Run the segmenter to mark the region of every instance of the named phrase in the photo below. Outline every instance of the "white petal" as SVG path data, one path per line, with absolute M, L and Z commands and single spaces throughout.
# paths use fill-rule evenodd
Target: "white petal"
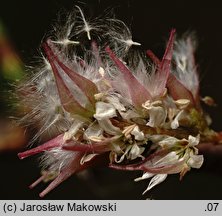
M 135 179 L 133 180 L 136 182 L 146 179 L 153 177 L 155 174 L 147 172 L 145 172 L 142 176 Z
M 97 154 L 87 154 L 89 155 L 85 155 L 81 158 L 80 163 L 82 165 L 86 162 L 87 162 L 94 158 Z
M 168 137 L 162 140 L 158 143 L 161 147 L 166 148 L 170 148 L 174 146 L 175 146 L 176 143 L 180 141 L 181 140 L 176 139 L 178 138 L 172 137 Z
M 167 115 L 166 111 L 161 107 L 159 106 L 155 107 L 153 106 L 147 110 L 149 110 L 149 118 L 150 118 L 148 123 L 146 124 L 151 127 L 156 127 L 161 126 L 164 122 L 165 124 L 165 122 Z
M 167 176 L 167 174 L 158 174 L 154 176 L 151 180 L 147 188 L 143 193 L 144 194 L 155 186 L 159 184 L 165 180 Z
M 171 128 L 173 129 L 177 129 L 179 126 L 179 122 L 183 115 L 182 115 L 184 112 L 182 109 L 176 116 L 172 122 L 171 123 Z
M 99 123 L 99 124 L 102 129 L 106 132 L 111 135 L 117 135 L 121 133 L 121 130 L 117 127 L 113 126 L 110 120 L 108 119 L 104 119 L 97 122 Z
M 96 114 L 94 114 L 94 118 L 98 119 L 96 120 L 101 120 L 114 117 L 116 116 L 116 112 L 115 108 L 111 104 L 99 101 L 99 102 L 96 103 Z
M 184 159 L 179 159 L 178 154 L 177 156 L 175 152 L 173 152 L 166 154 L 167 155 L 160 157 L 162 156 L 156 156 L 151 160 L 148 161 L 143 164 L 143 165 L 146 170 L 146 167 L 150 169 L 151 168 L 157 168 L 161 170 L 161 166 L 162 167 L 171 167 L 171 168 L 164 172 L 164 174 L 168 174 L 177 173 L 181 171 L 181 166 L 185 163 Z M 163 173 L 163 172 L 162 171 L 159 172 Z
M 131 149 L 129 153 L 129 159 L 133 160 L 140 156 L 141 156 L 142 152 L 146 149 L 144 147 L 140 147 L 136 144 L 134 144 Z
M 107 99 L 106 100 L 115 107 L 116 110 L 121 111 L 126 111 L 126 109 L 123 104 L 121 104 L 118 97 L 112 96 L 113 97 L 109 96 L 105 98 Z
M 192 155 L 188 161 L 187 162 L 188 166 L 192 167 L 193 168 L 199 169 L 202 165 L 204 160 L 203 155 Z
M 131 110 L 128 110 L 125 112 L 126 111 L 122 112 L 124 111 L 119 111 L 122 118 L 127 120 L 140 117 L 137 113 Z
M 144 139 L 144 133 L 141 131 L 140 130 L 138 126 L 135 126 L 133 130 L 131 132 L 132 135 L 134 135 L 135 139 L 139 141 L 145 140 Z
M 73 124 L 71 126 L 67 132 L 66 131 L 63 137 L 63 140 L 66 141 L 72 139 L 72 136 L 73 138 L 79 129 L 83 124 L 83 122 L 78 120 L 75 120 Z
M 155 166 L 167 166 L 175 164 L 178 162 L 179 157 L 176 153 L 176 152 L 173 151 L 173 152 L 168 153 L 168 154 L 154 163 Z
M 124 159 L 127 154 L 128 153 L 132 146 L 128 146 L 125 151 L 123 155 L 122 155 L 118 161 L 117 158 L 115 158 L 115 162 L 117 163 L 121 163 Z
M 86 139 L 90 139 L 90 137 L 100 137 L 102 135 L 103 131 L 99 124 L 95 123 L 97 124 L 93 123 L 95 124 L 90 125 L 86 130 L 84 133 L 84 138 Z
M 189 143 L 189 146 L 193 147 L 194 146 L 198 145 L 200 140 L 200 136 L 199 133 L 197 137 L 192 137 L 194 136 L 189 135 L 188 139 Z
M 180 99 L 176 101 L 175 100 L 175 104 L 181 109 L 185 109 L 190 103 L 190 100 L 186 99 Z

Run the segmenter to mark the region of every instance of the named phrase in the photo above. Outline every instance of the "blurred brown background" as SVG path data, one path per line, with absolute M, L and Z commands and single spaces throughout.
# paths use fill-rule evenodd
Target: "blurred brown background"
M 144 49 L 151 49 L 159 56 L 163 54 L 165 41 L 171 28 L 175 27 L 179 36 L 187 31 L 195 31 L 199 40 L 199 46 L 196 55 L 199 65 L 201 84 L 201 96 L 209 95 L 213 97 L 218 105 L 216 108 L 206 108 L 213 120 L 212 127 L 216 130 L 222 130 L 222 69 L 221 65 L 222 51 L 222 17 L 221 8 L 214 5 L 201 5 L 193 1 L 192 4 L 187 1 L 175 1 L 175 4 L 158 2 L 156 5 L 150 0 L 82 0 L 81 2 L 72 0 L 42 0 L 34 1 L 22 0 L 18 1 L 14 0 L 2 0 L 0 4 L 0 19 L 6 28 L 11 44 L 25 64 L 35 61 L 38 54 L 39 46 L 44 35 L 50 29 L 52 22 L 56 21 L 57 13 L 62 9 L 69 10 L 76 4 L 83 8 L 87 18 L 93 18 L 102 14 L 107 9 L 113 9 L 115 16 L 124 21 L 131 29 L 135 41 L 142 43 Z M 139 176 L 141 172 L 130 173 L 112 170 L 102 169 L 94 169 L 89 174 L 89 181 L 74 176 L 66 181 L 47 196 L 46 199 L 144 199 L 148 198 L 155 199 L 222 199 L 222 156 L 206 155 L 203 167 L 199 170 L 193 170 L 185 176 L 182 182 L 179 181 L 179 176 L 175 175 L 169 176 L 165 182 L 150 191 L 147 195 L 142 196 L 142 192 L 148 186 L 148 181 L 136 183 L 132 180 Z M 0 152 L 0 199 L 38 199 L 38 194 L 45 186 L 41 185 L 32 190 L 28 190 L 28 185 L 39 176 L 38 159 L 34 157 L 20 161 L 17 157 L 17 150 L 9 151 Z M 6 106 L 1 99 L 1 119 L 9 115 Z M 0 95 L 4 94 L 1 85 L 1 90 Z

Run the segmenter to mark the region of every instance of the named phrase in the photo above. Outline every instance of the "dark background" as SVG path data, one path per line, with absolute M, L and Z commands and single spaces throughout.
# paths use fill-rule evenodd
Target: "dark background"
M 94 18 L 99 15 L 103 14 L 106 9 L 112 9 L 116 17 L 124 21 L 130 28 L 132 32 L 134 40 L 142 43 L 144 49 L 151 49 L 160 57 L 163 53 L 165 42 L 171 28 L 175 27 L 179 36 L 187 31 L 195 31 L 199 40 L 199 46 L 196 55 L 197 62 L 199 63 L 201 84 L 201 95 L 211 95 L 219 105 L 215 108 L 207 108 L 213 120 L 212 127 L 216 130 L 222 129 L 222 86 L 221 82 L 222 66 L 222 15 L 221 8 L 214 5 L 200 5 L 196 2 L 181 1 L 177 1 L 173 4 L 157 2 L 156 4 L 148 0 L 99 0 L 79 1 L 69 0 L 42 0 L 34 1 L 22 0 L 18 1 L 6 0 L 2 0 L 0 6 L 0 17 L 16 50 L 24 62 L 28 64 L 33 61 L 38 54 L 39 46 L 44 35 L 51 27 L 52 23 L 56 20 L 57 14 L 61 9 L 71 10 L 75 4 L 79 5 L 84 11 L 87 18 Z M 155 199 L 222 199 L 222 156 L 206 155 L 203 167 L 199 170 L 193 170 L 184 177 L 183 181 L 179 182 L 179 175 L 172 175 L 168 177 L 166 181 L 152 190 L 144 196 L 141 195 L 143 191 L 148 185 L 148 181 L 136 183 L 132 180 L 136 177 L 141 176 L 139 172 L 132 173 L 103 169 L 96 169 L 91 172 L 90 182 L 73 176 L 49 194 L 45 199 L 144 199 L 148 198 Z M 32 190 L 28 190 L 28 185 L 38 177 L 39 173 L 37 157 L 29 158 L 21 161 L 17 158 L 16 153 L 0 153 L 0 199 L 38 199 L 38 194 L 46 185 L 41 185 Z

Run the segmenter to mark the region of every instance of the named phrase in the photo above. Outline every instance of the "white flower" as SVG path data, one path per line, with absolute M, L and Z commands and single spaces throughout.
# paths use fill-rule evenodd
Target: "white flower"
M 140 130 L 138 126 L 136 125 L 131 132 L 132 136 L 133 134 L 135 138 L 135 140 L 141 141 L 144 140 L 144 133 L 141 131 Z
M 92 124 L 88 127 L 84 133 L 84 138 L 87 140 L 92 140 L 96 138 L 97 136 L 97 138 L 101 138 L 103 133 L 103 130 L 98 123 L 94 123 Z
M 196 136 L 198 137 L 194 137 L 190 135 L 189 134 L 188 141 L 189 144 L 187 145 L 190 147 L 194 147 L 199 144 L 200 140 L 200 135 Z
M 106 102 L 98 101 L 100 102 L 96 102 L 96 113 L 93 115 L 95 119 L 96 118 L 101 128 L 106 132 L 111 135 L 116 135 L 122 132 L 120 130 L 119 128 L 114 126 L 109 119 L 116 116 L 116 111 L 113 105 L 109 103 L 104 103 Z
M 82 121 L 76 120 L 74 122 L 68 131 L 66 132 L 65 133 L 63 137 L 64 142 L 66 142 L 66 141 L 71 139 L 74 138 L 75 135 L 80 128 L 81 126 L 82 128 L 83 123 Z
M 153 102 L 147 101 L 142 105 L 147 111 L 148 109 L 149 117 L 149 122 L 147 124 L 148 126 L 153 127 L 158 127 L 162 126 L 165 122 L 167 116 L 167 112 L 165 108 L 162 105 L 162 101 L 155 101 Z
M 164 148 L 170 148 L 175 146 L 177 142 L 181 141 L 180 140 L 174 137 L 170 136 L 164 137 L 162 136 L 160 136 L 159 139 L 161 139 L 161 137 L 162 137 L 162 140 L 159 140 L 156 138 L 156 135 L 155 138 L 158 142 L 158 146 L 159 145 Z
M 130 151 L 129 150 L 128 156 L 127 158 L 131 160 L 133 160 L 137 158 L 138 157 L 145 158 L 141 155 L 145 149 L 144 147 L 140 147 L 136 144 L 133 144 Z
M 194 152 L 190 153 L 190 157 L 187 162 L 187 164 L 189 167 L 199 169 L 202 165 L 204 160 L 203 155 L 196 155 L 192 153 Z
M 111 135 L 117 135 L 121 133 L 121 130 L 117 127 L 115 127 L 109 119 L 105 119 L 98 121 L 99 124 L 102 129 L 106 132 Z
M 113 105 L 111 105 L 111 104 L 100 101 L 98 102 L 96 102 L 96 113 L 94 114 L 94 118 L 98 119 L 96 120 L 101 120 L 111 118 L 116 116 L 116 111 Z
M 138 181 L 152 177 L 153 177 L 150 182 L 148 188 L 144 192 L 144 193 L 148 191 L 156 185 L 162 182 L 166 179 L 167 175 L 170 174 L 180 173 L 180 178 L 182 178 L 186 172 L 193 168 L 197 169 L 201 167 L 203 163 L 203 155 L 197 155 L 199 150 L 194 146 L 198 145 L 200 139 L 199 135 L 196 137 L 189 135 L 188 140 L 184 139 L 180 140 L 173 137 L 167 137 L 162 139 L 164 140 L 159 141 L 159 145 L 164 149 L 169 149 L 170 151 L 173 147 L 176 150 L 170 152 L 166 154 L 161 157 L 160 155 L 155 156 L 150 160 L 146 161 L 141 167 L 145 172 L 142 177 L 135 179 L 135 181 Z M 155 173 L 154 173 L 150 172 L 155 169 Z
M 181 110 L 176 116 L 172 122 L 171 123 L 171 128 L 173 129 L 177 129 L 179 126 L 179 122 L 180 120 L 183 116 L 184 110 Z

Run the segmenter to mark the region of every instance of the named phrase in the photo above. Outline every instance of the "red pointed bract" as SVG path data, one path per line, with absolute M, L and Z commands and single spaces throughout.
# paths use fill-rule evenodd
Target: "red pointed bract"
M 92 115 L 88 110 L 81 106 L 77 100 L 74 97 L 66 85 L 58 71 L 58 64 L 60 66 L 56 56 L 53 53 L 51 49 L 46 42 L 45 44 L 44 42 L 43 47 L 44 49 L 50 64 L 55 77 L 58 90 L 58 91 L 62 105 L 66 111 L 70 113 L 75 115 L 76 114 L 82 116 L 89 117 Z
M 153 61 L 157 66 L 160 74 L 159 76 L 164 76 L 167 78 L 165 84 L 170 94 L 173 98 L 175 100 L 181 99 L 181 98 L 190 100 L 190 104 L 193 105 L 196 103 L 192 94 L 175 76 L 170 70 L 172 57 L 173 51 L 173 45 L 174 41 L 175 29 L 172 29 L 170 35 L 162 61 L 158 60 L 160 59 L 151 51 L 149 50 L 148 49 L 147 54 Z
M 167 83 L 168 90 L 170 94 L 173 98 L 175 100 L 181 99 L 186 99 L 190 100 L 190 104 L 193 105 L 195 105 L 195 101 L 193 96 L 192 94 L 179 80 L 171 73 L 169 76 Z
M 164 82 L 161 84 L 165 87 L 167 82 L 168 76 L 169 78 L 171 64 L 173 52 L 174 39 L 175 35 L 175 29 L 172 29 L 170 35 L 166 48 L 164 55 L 161 62 L 160 70 L 158 70 L 158 73 L 160 73 L 159 77 L 160 76 L 165 77 Z
M 33 148 L 24 152 L 18 153 L 18 157 L 21 159 L 23 159 L 32 155 L 34 155 L 47 150 L 61 146 L 63 143 L 63 138 L 64 134 L 60 134 L 60 135 L 53 139 L 35 148 Z
M 107 46 L 105 50 L 106 50 L 110 57 L 119 69 L 120 71 L 123 75 L 125 81 L 128 87 L 132 101 L 132 102 L 135 106 L 136 107 L 141 107 L 142 104 L 148 100 L 152 99 L 151 98 L 151 95 L 147 90 L 134 76 L 124 64 L 121 60 L 120 61 L 108 46 Z
M 62 169 L 62 170 L 56 178 L 49 184 L 47 188 L 42 191 L 39 195 L 41 197 L 43 197 L 59 185 L 64 181 L 67 179 L 77 171 L 81 165 L 80 164 L 81 157 L 83 156 L 83 153 L 76 153 L 76 156 L 75 154 L 74 158 L 71 163 Z
M 51 49 L 51 53 L 55 59 L 55 60 L 58 64 L 63 70 L 71 79 L 81 90 L 86 96 L 93 106 L 95 102 L 94 95 L 94 94 L 98 93 L 98 91 L 97 87 L 92 81 L 88 79 L 83 76 L 82 76 L 78 73 L 72 70 L 60 61 L 58 57 L 54 54 L 52 50 Z M 48 43 L 49 47 L 52 45 L 52 44 L 49 39 Z
M 40 176 L 37 180 L 30 185 L 29 188 L 32 189 L 38 185 L 39 183 L 43 181 L 46 176 L 46 174 L 41 176 Z
M 166 60 L 170 61 L 172 60 L 173 48 L 175 34 L 176 30 L 174 29 L 172 29 L 170 33 L 170 35 L 169 39 L 167 43 L 166 49 L 163 57 L 162 60 L 161 66 L 163 67 L 165 59 Z
M 75 151 L 85 152 L 92 153 L 103 153 L 111 150 L 110 143 L 114 140 L 111 138 L 104 141 L 96 142 L 94 142 L 90 144 L 77 144 L 79 143 L 71 144 L 72 145 L 67 144 L 62 147 L 64 150 Z

